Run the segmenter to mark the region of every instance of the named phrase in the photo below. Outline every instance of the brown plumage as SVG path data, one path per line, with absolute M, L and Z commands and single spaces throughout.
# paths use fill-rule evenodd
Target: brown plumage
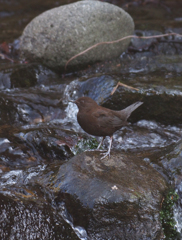
M 100 136 L 104 138 L 102 140 L 98 147 L 98 150 L 106 136 L 110 136 L 110 143 L 108 151 L 106 152 L 102 158 L 105 158 L 106 156 L 110 156 L 110 152 L 111 148 L 113 135 L 115 131 L 119 130 L 122 127 L 127 124 L 127 120 L 128 118 L 134 110 L 140 106 L 144 102 L 137 102 L 120 111 L 116 111 L 99 106 L 94 100 L 88 97 L 82 97 L 73 102 L 78 106 L 79 110 L 78 114 L 77 115 L 77 119 L 79 124 L 85 132 L 95 136 Z

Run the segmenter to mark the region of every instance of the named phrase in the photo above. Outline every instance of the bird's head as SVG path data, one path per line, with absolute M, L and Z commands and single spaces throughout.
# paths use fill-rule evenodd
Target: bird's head
M 92 99 L 88 97 L 81 97 L 76 100 L 72 102 L 74 103 L 78 106 L 79 110 L 84 109 L 88 109 L 93 108 L 97 106 L 97 103 Z

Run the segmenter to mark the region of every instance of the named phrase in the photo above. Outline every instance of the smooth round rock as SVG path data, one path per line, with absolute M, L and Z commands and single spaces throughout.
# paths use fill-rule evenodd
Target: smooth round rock
M 132 34 L 134 30 L 134 24 L 132 19 L 129 14 L 122 9 L 118 7 L 108 3 L 97 1 L 82 1 L 66 5 L 49 10 L 34 18 L 26 27 L 21 37 L 20 48 L 23 56 L 28 59 L 38 60 L 50 67 L 59 69 L 64 68 L 66 63 L 70 58 L 83 51 L 89 47 L 97 43 L 116 40 Z M 108 59 L 114 58 L 120 56 L 123 51 L 125 51 L 131 39 L 127 39 L 114 44 L 102 44 L 75 59 L 69 63 L 69 67 L 77 67 L 90 64 Z

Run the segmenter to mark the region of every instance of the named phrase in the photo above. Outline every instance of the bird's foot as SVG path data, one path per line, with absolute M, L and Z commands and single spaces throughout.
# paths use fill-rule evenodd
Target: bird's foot
M 97 148 L 97 150 L 99 150 L 105 138 L 106 137 L 103 137 Z M 103 150 L 102 149 L 102 151 L 103 151 Z
M 100 158 L 102 159 L 101 160 L 108 156 L 110 159 L 110 148 L 106 153 L 102 153 L 100 154 L 104 156 Z

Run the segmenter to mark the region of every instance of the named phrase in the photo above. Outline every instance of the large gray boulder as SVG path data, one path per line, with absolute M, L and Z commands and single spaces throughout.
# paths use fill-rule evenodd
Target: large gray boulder
M 130 15 L 120 8 L 111 4 L 97 1 L 81 1 L 75 3 L 66 5 L 49 10 L 34 18 L 25 28 L 20 41 L 20 49 L 24 57 L 29 59 L 38 60 L 50 67 L 59 69 L 64 68 L 65 64 L 70 58 L 91 46 L 97 43 L 116 40 L 132 34 L 134 30 L 134 24 Z M 111 58 L 118 57 L 127 47 L 131 39 L 126 39 L 126 40 L 113 44 L 107 44 L 101 45 L 78 57 L 69 63 L 69 67 L 78 67 Z

